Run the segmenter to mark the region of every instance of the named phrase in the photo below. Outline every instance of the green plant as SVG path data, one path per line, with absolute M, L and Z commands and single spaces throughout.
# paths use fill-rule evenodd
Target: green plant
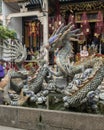
M 9 39 L 7 38 L 15 39 L 16 37 L 16 32 L 12 30 L 9 30 L 8 28 L 1 25 L 0 28 L 0 39 Z

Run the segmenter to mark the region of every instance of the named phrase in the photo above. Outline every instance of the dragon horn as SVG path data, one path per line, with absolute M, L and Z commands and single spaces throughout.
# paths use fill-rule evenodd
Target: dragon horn
M 67 33 L 75 26 L 73 25 L 71 25 L 63 34 L 60 38 L 61 41 Z
M 60 33 L 62 33 L 70 27 L 72 23 L 69 23 L 69 24 L 65 26 L 61 29 Z
M 72 30 L 71 33 L 76 33 L 80 31 L 80 29 L 74 29 L 76 30 Z
M 55 34 L 59 34 L 61 31 L 64 25 L 64 24 L 65 23 L 61 24 L 59 28 L 57 30 Z
M 60 31 L 64 25 L 65 24 L 61 24 L 61 25 L 57 30 L 55 29 L 51 36 L 50 37 L 50 38 L 54 36 L 54 35 L 58 35 L 60 32 Z

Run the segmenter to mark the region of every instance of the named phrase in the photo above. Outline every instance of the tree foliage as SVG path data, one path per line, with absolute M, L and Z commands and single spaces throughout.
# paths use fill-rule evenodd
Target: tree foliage
M 0 39 L 6 39 L 11 38 L 12 39 L 16 38 L 16 32 L 12 30 L 9 30 L 8 28 L 1 25 L 0 26 Z

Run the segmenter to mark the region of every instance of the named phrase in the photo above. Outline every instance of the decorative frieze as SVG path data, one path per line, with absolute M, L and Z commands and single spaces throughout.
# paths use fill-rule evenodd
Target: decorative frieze
M 97 2 L 99 1 L 93 1 L 91 2 L 79 2 L 73 3 L 67 4 L 69 3 L 65 4 L 61 4 L 60 7 L 60 11 L 63 16 L 65 15 L 66 11 L 69 11 L 67 10 L 75 12 L 89 11 L 96 10 L 94 11 L 99 10 L 103 10 L 104 8 L 104 2 L 102 1 Z

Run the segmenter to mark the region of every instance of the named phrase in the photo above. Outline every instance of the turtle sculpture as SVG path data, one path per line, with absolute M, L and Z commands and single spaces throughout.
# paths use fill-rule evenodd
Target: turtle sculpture
M 13 40 L 13 44 L 9 44 L 6 40 L 3 46 L 0 46 L 4 48 L 5 58 L 11 57 L 10 61 L 11 59 L 17 65 L 18 69 L 17 71 L 13 70 L 12 70 L 10 79 L 11 79 L 9 84 L 4 87 L 4 92 L 5 94 L 4 99 L 5 103 L 7 103 L 11 105 L 23 105 L 24 102 L 28 100 L 28 101 L 38 103 L 43 103 L 47 101 L 47 95 L 52 92 L 59 93 L 63 95 L 63 98 L 64 106 L 68 108 L 73 107 L 77 107 L 81 105 L 86 102 L 92 107 L 97 106 L 96 104 L 98 103 L 99 99 L 99 94 L 102 99 L 101 90 L 103 88 L 98 86 L 103 82 L 104 72 L 103 58 L 95 56 L 91 56 L 87 59 L 79 63 L 71 63 L 69 56 L 72 55 L 73 51 L 72 45 L 74 40 L 75 41 L 79 41 L 79 36 L 82 35 L 82 34 L 79 29 L 75 29 L 74 25 L 71 22 L 67 25 L 62 24 L 52 35 L 49 39 L 48 49 L 54 48 L 55 49 L 61 47 L 58 52 L 56 56 L 56 65 L 58 69 L 57 73 L 49 68 L 51 67 L 44 61 L 43 63 L 44 56 L 45 56 L 41 51 L 40 56 L 41 54 L 40 59 L 38 57 L 39 64 L 39 68 L 34 72 L 33 73 L 33 78 L 29 79 L 30 77 L 29 72 L 23 68 L 23 63 L 26 59 L 27 54 L 26 53 L 26 49 L 24 45 L 18 40 Z M 20 78 L 21 82 L 17 83 L 13 82 L 15 78 Z M 12 93 L 8 93 L 10 89 L 14 90 L 16 92 Z M 98 101 L 97 99 L 95 103 L 95 97 L 98 96 Z M 44 45 L 43 50 L 46 49 Z M 59 83 L 64 82 L 61 84 Z

